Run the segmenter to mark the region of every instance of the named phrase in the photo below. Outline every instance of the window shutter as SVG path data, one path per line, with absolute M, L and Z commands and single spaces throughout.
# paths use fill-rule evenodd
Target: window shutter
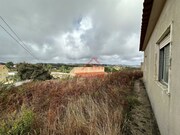
M 170 33 L 165 37 L 164 38 L 160 43 L 160 49 L 165 47 L 166 45 L 170 43 Z

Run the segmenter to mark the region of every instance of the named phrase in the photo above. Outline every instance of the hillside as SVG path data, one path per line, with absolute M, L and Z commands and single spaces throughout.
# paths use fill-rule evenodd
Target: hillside
M 134 105 L 138 105 L 137 99 L 133 97 L 133 89 L 134 81 L 142 77 L 142 73 L 139 71 L 123 71 L 117 72 L 108 75 L 104 78 L 99 79 L 95 78 L 87 79 L 74 78 L 69 80 L 59 81 L 55 80 L 47 81 L 38 81 L 29 83 L 22 86 L 17 87 L 7 86 L 1 85 L 0 90 L 0 134 L 4 135 L 7 134 L 15 135 L 19 134 L 46 135 L 50 134 L 61 135 L 115 135 L 124 134 L 126 128 L 124 123 L 125 117 L 127 113 Z

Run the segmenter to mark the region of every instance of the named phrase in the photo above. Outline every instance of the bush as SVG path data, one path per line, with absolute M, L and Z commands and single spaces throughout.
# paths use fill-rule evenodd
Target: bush
M 34 118 L 34 114 L 31 110 L 27 109 L 26 109 L 23 107 L 21 111 L 19 113 L 15 112 L 13 112 L 13 114 L 7 118 L 0 121 L 0 134 L 3 135 L 22 135 L 30 133 L 32 129 L 31 128 L 33 124 Z
M 10 69 L 13 68 L 14 65 L 13 62 L 7 62 L 6 65 L 6 67 Z
M 46 70 L 43 66 L 43 65 L 38 64 L 34 65 L 36 64 L 21 63 L 17 65 L 17 67 L 18 75 L 19 75 L 21 80 L 33 79 L 34 80 L 48 80 L 52 78 L 48 70 Z

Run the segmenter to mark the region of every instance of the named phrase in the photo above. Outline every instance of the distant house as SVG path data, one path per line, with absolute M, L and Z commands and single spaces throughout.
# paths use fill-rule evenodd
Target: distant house
M 69 73 L 57 72 L 51 72 L 51 76 L 52 74 L 53 78 L 57 79 L 60 78 L 58 79 L 68 78 L 69 77 Z
M 0 82 L 5 82 L 7 77 L 8 77 L 8 70 L 6 66 L 4 65 L 0 65 Z
M 14 76 L 17 75 L 18 72 L 16 71 L 11 71 L 13 72 L 8 72 L 9 77 L 10 76 Z
M 161 133 L 161 135 L 180 135 L 180 58 L 180 0 L 144 0 L 144 4 L 142 24 L 140 44 L 140 50 L 144 52 L 144 61 L 143 65 L 144 79 L 145 84 L 154 113 Z
M 100 66 L 94 66 L 92 67 L 75 67 L 71 70 L 70 74 L 71 76 L 82 77 L 102 77 L 106 74 L 104 70 L 104 67 Z

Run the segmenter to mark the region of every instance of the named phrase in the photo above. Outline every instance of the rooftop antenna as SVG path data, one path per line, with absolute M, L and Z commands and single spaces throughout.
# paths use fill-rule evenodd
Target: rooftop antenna
M 99 62 L 97 57 L 93 57 L 87 62 L 89 63 L 86 63 L 82 69 L 83 71 L 85 67 L 85 65 L 89 65 L 90 64 L 94 61 L 96 62 L 96 64 L 100 65 L 100 62 Z
M 93 60 L 98 64 L 100 64 L 100 62 L 99 62 L 97 57 L 92 57 L 87 64 L 90 64 Z

